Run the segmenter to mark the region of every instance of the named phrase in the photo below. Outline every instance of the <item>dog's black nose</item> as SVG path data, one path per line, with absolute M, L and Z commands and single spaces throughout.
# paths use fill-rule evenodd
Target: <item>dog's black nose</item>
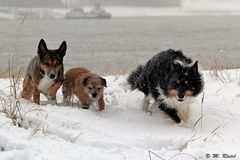
M 184 94 L 178 94 L 179 99 L 183 99 L 184 98 Z
M 55 74 L 50 74 L 50 78 L 52 79 L 55 79 Z
M 180 93 L 179 93 L 177 97 L 177 99 L 179 102 L 183 102 L 184 100 L 185 95 Z
M 97 94 L 98 93 L 94 93 L 92 94 L 93 98 L 96 98 Z

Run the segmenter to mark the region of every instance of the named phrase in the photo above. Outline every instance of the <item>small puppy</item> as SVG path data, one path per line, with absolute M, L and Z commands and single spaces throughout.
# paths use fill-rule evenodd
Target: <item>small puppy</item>
M 99 109 L 100 111 L 104 110 L 105 106 L 103 91 L 104 91 L 104 87 L 108 87 L 105 79 L 95 74 L 84 68 L 71 68 L 65 75 L 65 79 L 62 87 L 62 91 L 64 99 L 64 104 L 65 104 L 69 105 L 72 95 L 76 95 L 81 103 L 84 109 L 89 109 L 90 105 L 92 105 L 92 103 L 97 101 L 98 103 Z
M 128 78 L 128 82 L 133 90 L 137 89 L 143 92 L 145 95 L 142 108 L 144 111 L 148 111 L 150 97 L 156 100 L 152 106 L 157 106 L 168 115 L 177 123 L 183 122 L 183 124 L 187 122 L 189 117 L 189 107 L 195 97 L 201 93 L 204 85 L 202 76 L 198 69 L 198 62 L 193 63 L 191 59 L 184 56 L 182 52 L 169 49 L 169 50 L 161 52 L 149 60 L 144 66 L 140 66 L 134 71 L 130 74 Z
M 64 80 L 64 74 L 63 57 L 65 56 L 67 48 L 67 45 L 65 41 L 63 41 L 59 48 L 54 50 L 48 49 L 44 40 L 42 39 L 41 39 L 38 46 L 38 55 L 37 55 L 31 60 L 27 69 L 25 77 L 23 83 L 23 90 L 21 93 L 21 97 L 30 100 L 33 95 L 33 100 L 35 104 L 40 104 L 40 93 L 42 93 L 49 99 L 47 100 L 52 100 L 56 102 L 56 93 L 57 91 L 61 86 Z

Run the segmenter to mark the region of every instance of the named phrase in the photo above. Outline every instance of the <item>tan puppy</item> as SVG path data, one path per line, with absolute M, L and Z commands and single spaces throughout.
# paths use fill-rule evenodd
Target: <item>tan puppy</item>
M 76 95 L 81 103 L 84 109 L 89 109 L 90 105 L 92 105 L 92 103 L 97 101 L 98 102 L 99 110 L 104 110 L 105 106 L 104 97 L 103 93 L 104 89 L 107 85 L 105 79 L 95 74 L 84 68 L 71 68 L 65 75 L 65 79 L 63 83 L 62 90 L 63 95 L 64 99 L 64 104 L 65 104 L 69 105 L 71 97 L 74 95 Z

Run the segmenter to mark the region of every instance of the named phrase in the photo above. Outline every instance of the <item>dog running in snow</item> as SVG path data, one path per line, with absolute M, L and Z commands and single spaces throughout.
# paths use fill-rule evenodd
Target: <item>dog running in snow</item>
M 202 92 L 204 84 L 203 79 L 201 74 L 198 70 L 198 62 L 193 63 L 191 59 L 184 56 L 182 52 L 169 49 L 169 50 L 161 52 L 153 57 L 144 65 L 138 66 L 138 68 L 130 74 L 127 80 L 133 90 L 137 89 L 143 92 L 145 96 L 143 101 L 142 108 L 145 111 L 149 111 L 150 98 L 153 98 L 155 102 L 154 103 L 151 108 L 157 106 L 168 115 L 177 123 L 184 122 L 182 123 L 187 123 L 189 116 L 189 107 L 193 100 L 193 98 L 200 94 Z
M 64 103 L 65 105 L 69 105 L 72 96 L 75 95 L 78 97 L 83 109 L 89 109 L 90 105 L 91 105 L 95 102 L 99 103 L 98 104 L 99 110 L 100 111 L 104 110 L 105 106 L 103 91 L 104 91 L 104 87 L 107 87 L 107 83 L 105 79 L 95 74 L 84 68 L 71 68 L 65 75 L 65 79 L 62 87 L 62 91 L 64 99 Z
M 65 41 L 63 41 L 59 48 L 54 50 L 50 49 L 47 48 L 45 41 L 41 39 L 38 46 L 38 52 L 37 50 L 38 55 L 35 56 L 30 62 L 27 69 L 25 77 L 23 83 L 23 90 L 21 93 L 21 97 L 30 100 L 33 95 L 33 100 L 35 104 L 40 104 L 40 93 L 44 94 L 48 99 L 56 102 L 56 93 L 57 91 L 61 86 L 64 80 L 64 74 L 63 57 L 65 56 L 67 48 L 67 45 Z

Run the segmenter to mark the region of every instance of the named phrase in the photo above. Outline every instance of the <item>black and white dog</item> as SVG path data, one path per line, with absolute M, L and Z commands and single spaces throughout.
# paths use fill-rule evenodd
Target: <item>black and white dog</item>
M 189 107 L 193 100 L 198 94 L 202 92 L 204 84 L 203 79 L 201 74 L 198 70 L 198 62 L 193 63 L 191 59 L 184 56 L 182 52 L 169 49 L 169 50 L 161 52 L 152 58 L 147 62 L 145 66 L 138 66 L 138 68 L 130 74 L 127 80 L 130 85 L 132 90 L 137 89 L 143 92 L 145 95 L 142 107 L 143 111 L 148 111 L 149 106 L 151 97 L 155 100 L 153 106 L 157 106 L 168 115 L 177 123 L 184 122 L 188 122 L 189 112 Z

